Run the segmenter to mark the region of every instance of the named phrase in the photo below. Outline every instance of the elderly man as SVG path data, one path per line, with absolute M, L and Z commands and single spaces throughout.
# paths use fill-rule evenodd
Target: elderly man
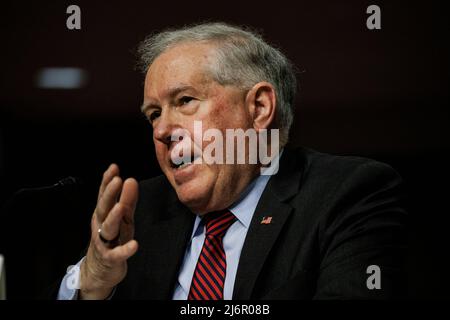
M 331 156 L 302 148 L 290 149 L 286 145 L 293 117 L 296 80 L 293 67 L 282 53 L 269 45 L 257 33 L 221 23 L 208 23 L 160 33 L 149 37 L 140 45 L 141 66 L 146 75 L 142 109 L 152 126 L 156 155 L 164 175 L 138 183 L 132 177 L 122 182 L 117 165 L 111 165 L 104 174 L 91 224 L 92 236 L 86 255 L 61 282 L 58 299 L 179 299 L 202 300 L 238 299 L 277 299 L 388 298 L 400 296 L 404 290 L 402 260 L 405 251 L 404 226 L 405 213 L 399 203 L 400 178 L 389 166 L 364 158 Z M 225 136 L 231 130 L 257 133 L 258 144 L 237 144 L 227 149 L 226 144 L 237 140 L 237 135 L 217 145 L 218 137 Z M 251 161 L 255 149 L 267 151 L 270 161 Z M 208 161 L 221 154 L 231 161 Z M 260 133 L 268 131 L 276 139 L 263 139 Z M 214 139 L 204 136 L 208 130 L 214 130 Z M 178 146 L 187 146 L 179 158 Z M 236 160 L 243 155 L 244 163 Z M 250 142 L 250 134 L 243 141 Z M 214 153 L 210 148 L 215 143 Z

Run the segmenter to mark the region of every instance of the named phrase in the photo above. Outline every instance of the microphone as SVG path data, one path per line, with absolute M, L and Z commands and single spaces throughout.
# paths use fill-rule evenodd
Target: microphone
M 23 188 L 20 189 L 14 193 L 13 197 L 21 193 L 26 192 L 31 192 L 47 190 L 73 185 L 82 184 L 82 180 L 78 177 L 68 176 L 51 185 L 35 187 L 31 187 Z
M 42 186 L 34 187 L 28 187 L 22 188 L 18 190 L 6 201 L 2 207 L 3 210 L 7 211 L 12 205 L 15 201 L 16 198 L 22 195 L 27 194 L 43 191 L 48 191 L 55 190 L 69 186 L 81 185 L 83 183 L 82 179 L 78 178 L 79 177 L 68 176 L 51 185 Z

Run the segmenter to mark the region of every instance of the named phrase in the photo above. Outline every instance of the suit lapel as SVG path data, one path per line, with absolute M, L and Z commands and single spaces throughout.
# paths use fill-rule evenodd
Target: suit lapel
M 148 231 L 148 233 L 153 241 L 152 250 L 148 259 L 149 263 L 147 270 L 149 278 L 153 279 L 154 285 L 151 289 L 154 292 L 158 292 L 158 299 L 171 299 L 176 282 L 180 266 L 183 260 L 187 244 L 192 233 L 193 224 L 196 216 L 178 201 L 174 200 L 167 209 L 169 218 L 161 221 L 153 225 Z
M 258 277 L 264 264 L 282 229 L 293 209 L 286 201 L 298 192 L 302 168 L 298 167 L 299 163 L 296 159 L 294 150 L 285 149 L 280 160 L 279 172 L 270 179 L 259 201 L 252 219 L 241 254 L 233 291 L 233 299 L 250 299 Z M 272 217 L 270 223 L 261 223 L 264 217 Z

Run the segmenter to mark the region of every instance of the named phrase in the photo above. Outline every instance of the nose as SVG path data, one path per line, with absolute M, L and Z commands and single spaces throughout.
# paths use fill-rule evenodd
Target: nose
M 155 140 L 167 145 L 168 149 L 172 148 L 172 144 L 175 144 L 190 136 L 190 134 L 187 130 L 183 128 L 182 124 L 177 121 L 169 114 L 163 112 L 160 116 L 158 120 L 155 124 L 153 128 L 153 135 Z
M 153 128 L 153 135 L 154 139 L 167 145 L 169 145 L 171 141 L 172 130 L 173 131 L 175 127 L 173 122 L 171 119 L 170 115 L 166 112 L 162 112 L 158 120 L 155 124 Z

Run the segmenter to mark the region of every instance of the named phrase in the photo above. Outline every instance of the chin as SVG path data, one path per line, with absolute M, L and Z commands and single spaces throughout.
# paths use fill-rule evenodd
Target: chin
M 207 206 L 209 201 L 211 188 L 205 187 L 205 184 L 193 183 L 186 183 L 180 186 L 177 186 L 175 189 L 179 200 L 192 211 L 197 214 L 202 214 L 207 212 Z

